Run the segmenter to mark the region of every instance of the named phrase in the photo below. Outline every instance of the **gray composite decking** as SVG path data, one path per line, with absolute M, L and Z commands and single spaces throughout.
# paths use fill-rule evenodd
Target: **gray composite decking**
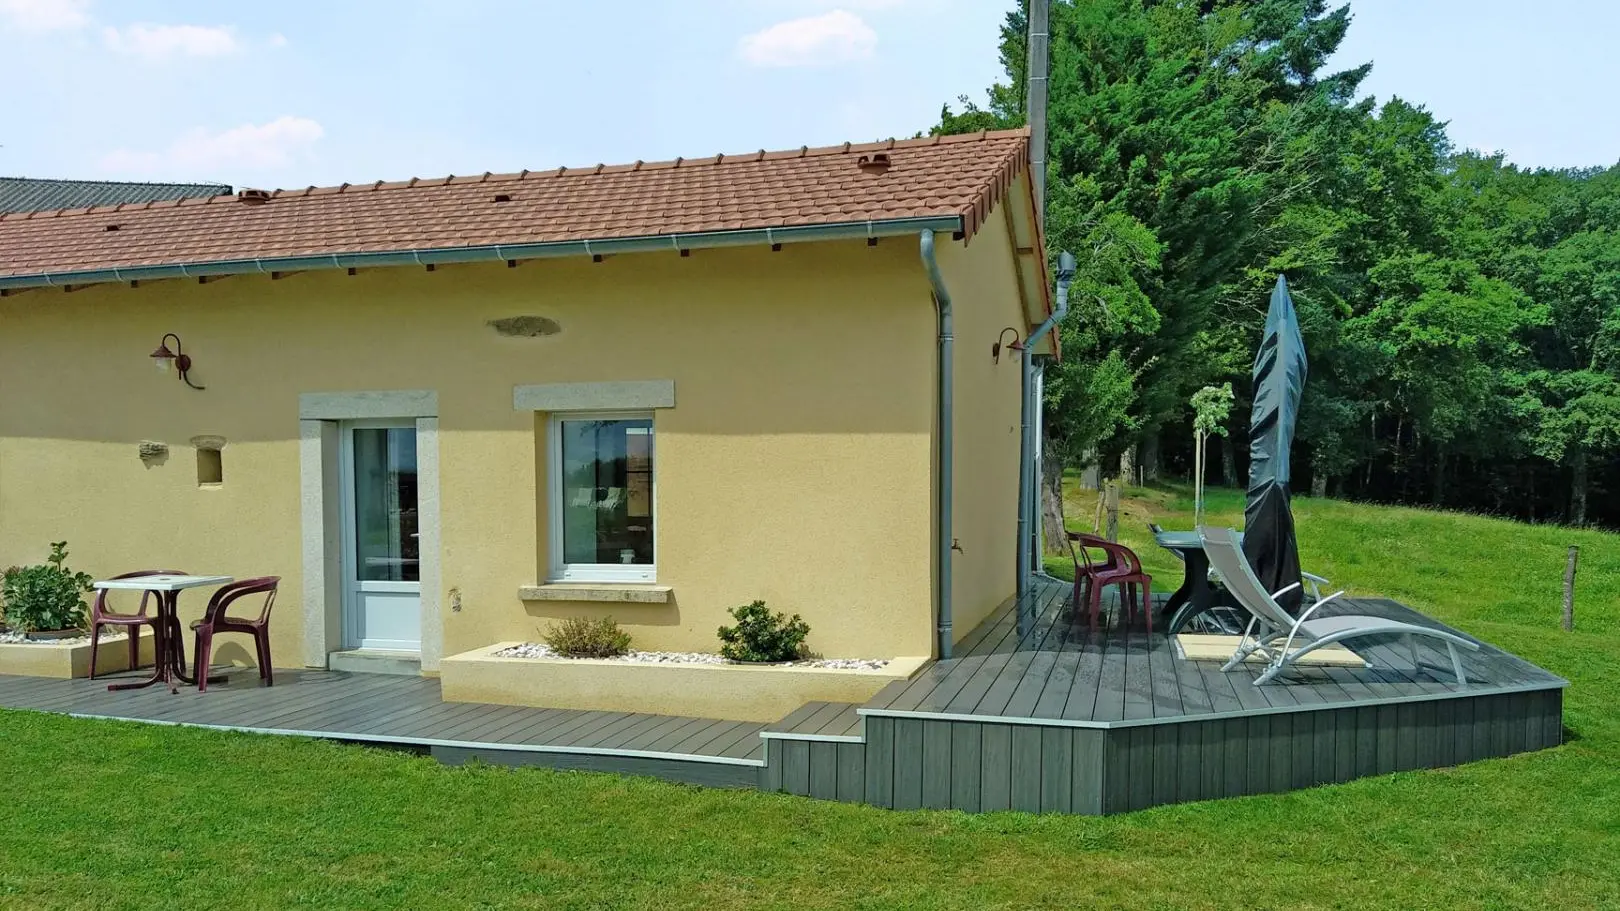
M 858 710 L 861 715 L 939 720 L 1040 722 L 1060 726 L 1114 728 L 1250 715 L 1321 710 L 1326 708 L 1545 690 L 1567 686 L 1567 681 L 1520 658 L 1471 637 L 1396 602 L 1383 599 L 1345 599 L 1325 606 L 1319 616 L 1370 615 L 1458 633 L 1481 645 L 1477 652 L 1461 651 L 1468 683 L 1456 684 L 1444 646 L 1433 639 L 1416 639 L 1421 667 L 1413 667 L 1405 644 L 1387 636 L 1351 640 L 1344 645 L 1371 663 L 1367 668 L 1310 667 L 1294 669 L 1273 684 L 1254 686 L 1263 666 L 1255 661 L 1223 674 L 1220 661 L 1189 661 L 1177 657 L 1167 636 L 1146 633 L 1139 624 L 1128 629 L 1104 628 L 1092 634 L 1086 619 L 1070 617 L 1067 585 L 1043 583 L 1032 592 L 1039 613 L 1030 633 L 1019 638 L 1012 609 L 992 617 L 959 643 L 956 657 L 934 663 L 909 681 L 892 683 Z
M 692 783 L 754 788 L 765 756 L 758 723 L 634 713 L 534 708 L 441 701 L 437 679 L 278 668 L 274 687 L 261 687 L 252 670 L 233 671 L 227 684 L 213 684 L 205 694 L 184 686 L 174 695 L 161 685 L 133 691 L 108 692 L 107 683 L 128 674 L 91 680 L 60 680 L 0 675 L 0 707 L 39 710 L 85 717 L 192 726 L 413 747 L 455 764 L 476 757 L 487 762 L 648 774 Z
M 866 704 L 810 702 L 772 724 L 643 714 L 442 702 L 437 680 L 308 670 L 278 671 L 276 687 L 260 688 L 252 671 L 234 671 L 230 682 L 202 694 L 189 687 L 108 693 L 105 682 L 0 676 L 0 707 L 403 746 L 424 750 L 445 762 L 480 761 L 651 775 L 690 783 L 763 789 L 886 807 L 1105 814 L 1176 802 L 1282 791 L 1396 771 L 1440 767 L 1560 744 L 1564 679 L 1488 644 L 1463 655 L 1467 684 L 1454 682 L 1445 651 L 1421 639 L 1416 667 L 1403 642 L 1365 639 L 1346 643 L 1369 667 L 1297 668 L 1267 686 L 1254 686 L 1258 664 L 1223 673 L 1219 661 L 1186 661 L 1163 635 L 1121 625 L 1110 609 L 1098 633 L 1068 609 L 1069 585 L 1042 582 L 1030 591 L 1031 631 L 1019 637 L 1012 605 L 991 616 L 958 643 L 955 657 L 933 663 L 907 681 L 892 683 Z M 1392 601 L 1355 598 L 1322 613 L 1367 613 L 1444 629 L 1440 623 Z
M 1364 668 L 1300 668 L 1265 686 L 1254 685 L 1260 665 L 1221 672 L 1221 662 L 1179 658 L 1167 637 L 1121 626 L 1110 612 L 1098 633 L 1068 609 L 1069 586 L 1044 582 L 1029 593 L 1035 621 L 1021 638 L 1011 607 L 990 618 L 961 641 L 955 657 L 934 663 L 910 680 L 891 684 L 863 706 L 808 706 L 763 732 L 768 744 L 762 788 L 902 809 L 940 808 L 1105 814 L 1176 802 L 1290 790 L 1396 771 L 1440 767 L 1553 746 L 1562 741 L 1562 678 L 1485 643 L 1464 656 L 1467 684 L 1454 682 L 1446 652 L 1420 639 L 1417 666 L 1402 641 L 1370 638 L 1345 643 L 1370 665 Z M 1355 599 L 1321 612 L 1369 614 L 1450 629 L 1391 600 Z M 824 738 L 818 724 L 839 735 Z

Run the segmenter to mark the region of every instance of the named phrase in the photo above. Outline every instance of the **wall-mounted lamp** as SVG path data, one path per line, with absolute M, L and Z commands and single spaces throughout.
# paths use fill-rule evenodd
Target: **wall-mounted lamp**
M 190 357 L 183 353 L 183 348 L 179 337 L 172 333 L 167 333 L 161 338 L 159 348 L 150 355 L 156 367 L 161 371 L 166 371 L 172 368 L 177 371 L 179 379 L 186 383 L 189 387 L 200 391 L 206 388 L 192 383 L 187 375 L 192 362 Z M 170 350 L 166 343 L 171 337 L 175 342 L 174 350 Z
M 1002 340 L 1006 338 L 1007 334 L 1011 333 L 1013 338 L 1010 344 L 1005 345 L 1006 349 L 1012 351 L 1023 351 L 1023 345 L 1020 339 L 1018 330 L 1013 327 L 1007 327 L 1002 330 L 992 348 L 993 363 L 999 363 L 999 357 L 1004 347 Z

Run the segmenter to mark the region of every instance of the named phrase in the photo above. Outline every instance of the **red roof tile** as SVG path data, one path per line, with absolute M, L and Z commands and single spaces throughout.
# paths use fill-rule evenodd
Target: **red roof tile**
M 626 238 L 931 217 L 959 217 L 970 237 L 1028 163 L 1027 134 L 1022 130 L 647 163 L 479 175 L 274 191 L 265 202 L 249 203 L 231 195 L 97 208 L 0 215 L 0 277 L 320 254 L 382 252 Z M 890 166 L 858 166 L 860 157 L 887 153 Z

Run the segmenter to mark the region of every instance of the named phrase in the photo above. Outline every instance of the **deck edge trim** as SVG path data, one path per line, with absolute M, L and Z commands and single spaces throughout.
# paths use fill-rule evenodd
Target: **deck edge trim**
M 865 743 L 865 737 L 858 735 L 826 735 L 798 732 L 784 732 L 762 731 L 758 734 L 762 739 L 771 740 L 787 740 L 840 743 Z
M 525 752 L 604 756 L 751 767 L 764 767 L 765 761 L 732 757 L 650 751 L 643 751 L 544 744 L 517 744 L 408 737 L 381 734 L 371 735 L 337 731 L 320 731 L 284 728 L 265 728 L 124 717 L 84 713 L 65 712 L 60 714 L 75 718 L 114 721 L 284 736 L 299 736 L 317 739 L 367 743 L 386 743 L 435 747 L 451 747 L 492 752 Z
M 1404 696 L 1361 700 L 1277 706 L 1195 715 L 1102 721 L 935 712 L 858 708 L 856 713 L 864 717 L 875 717 L 986 723 L 1022 726 L 1109 729 L 1168 725 L 1280 714 L 1294 714 L 1328 710 L 1441 701 L 1455 699 L 1561 690 L 1568 688 L 1568 680 L 1555 683 L 1494 688 L 1487 690 L 1415 694 Z

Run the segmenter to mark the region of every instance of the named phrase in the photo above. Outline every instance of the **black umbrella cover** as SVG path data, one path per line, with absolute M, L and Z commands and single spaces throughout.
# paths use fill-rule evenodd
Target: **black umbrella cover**
M 1273 593 L 1301 580 L 1297 543 L 1290 503 L 1290 456 L 1308 364 L 1296 312 L 1285 279 L 1280 275 L 1271 298 L 1263 339 L 1253 366 L 1254 391 L 1250 435 L 1250 474 L 1247 495 L 1243 549 L 1259 580 Z M 1298 586 L 1278 600 L 1287 609 L 1296 614 L 1304 597 Z

